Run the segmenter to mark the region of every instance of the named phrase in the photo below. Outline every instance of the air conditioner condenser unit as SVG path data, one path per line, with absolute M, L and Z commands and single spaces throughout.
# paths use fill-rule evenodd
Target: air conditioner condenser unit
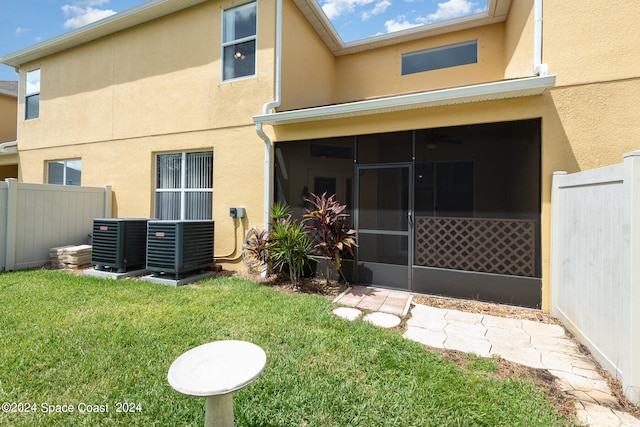
M 114 270 L 118 273 L 122 273 L 136 269 L 144 268 L 146 263 L 146 235 L 148 219 L 134 218 L 95 218 L 93 222 L 92 235 L 92 264 L 102 271 L 110 271 Z
M 147 269 L 157 274 L 173 274 L 176 280 L 189 273 L 210 268 L 214 265 L 214 221 L 210 220 L 149 220 L 147 228 Z

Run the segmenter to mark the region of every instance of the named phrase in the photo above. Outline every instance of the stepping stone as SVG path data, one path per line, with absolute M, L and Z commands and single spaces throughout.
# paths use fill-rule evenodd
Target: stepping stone
M 333 310 L 334 315 L 338 316 L 338 317 L 346 319 L 350 321 L 352 321 L 358 318 L 362 313 L 362 311 L 358 309 L 354 308 L 345 307 L 341 307 Z
M 408 326 L 407 330 L 402 336 L 406 338 L 420 343 L 427 346 L 437 348 L 444 348 L 444 343 L 448 336 L 442 331 L 433 331 L 418 327 Z
M 397 326 L 401 323 L 401 319 L 397 316 L 391 314 L 379 312 L 375 312 L 365 316 L 364 320 L 369 322 L 377 326 L 385 328 L 392 328 Z

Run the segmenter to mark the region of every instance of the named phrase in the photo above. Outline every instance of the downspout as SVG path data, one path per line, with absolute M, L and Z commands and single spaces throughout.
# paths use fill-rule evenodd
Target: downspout
M 264 207 L 263 218 L 265 231 L 269 229 L 270 219 L 270 209 L 273 193 L 273 176 L 272 171 L 273 167 L 273 145 L 271 140 L 268 135 L 264 132 L 262 122 L 256 122 L 256 132 L 265 143 L 264 178 Z M 281 85 L 282 63 L 282 0 L 276 0 L 276 23 L 275 68 L 275 100 L 264 104 L 262 110 L 263 115 L 269 114 L 271 110 L 281 105 Z
M 543 0 L 534 0 L 534 74 L 541 76 L 548 76 L 548 65 L 542 63 L 543 27 Z

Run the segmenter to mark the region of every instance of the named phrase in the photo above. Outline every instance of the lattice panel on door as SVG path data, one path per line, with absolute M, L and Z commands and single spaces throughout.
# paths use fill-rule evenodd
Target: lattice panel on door
M 416 217 L 415 265 L 442 268 L 533 277 L 536 276 L 536 222 L 531 220 L 442 217 Z

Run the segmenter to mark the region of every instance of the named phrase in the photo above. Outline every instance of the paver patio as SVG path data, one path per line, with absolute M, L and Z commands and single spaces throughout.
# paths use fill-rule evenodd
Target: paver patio
M 404 337 L 430 347 L 448 349 L 474 353 L 483 357 L 497 355 L 512 362 L 539 369 L 545 369 L 558 378 L 562 389 L 576 399 L 577 416 L 579 420 L 591 426 L 640 426 L 640 420 L 626 413 L 612 393 L 606 380 L 599 374 L 594 361 L 589 357 L 581 353 L 575 341 L 567 335 L 561 326 L 527 320 L 513 319 L 444 309 L 415 304 L 411 309 Z M 334 300 L 334 302 L 361 310 L 387 313 L 402 316 L 406 316 L 413 296 L 409 293 L 359 286 L 355 286 Z

